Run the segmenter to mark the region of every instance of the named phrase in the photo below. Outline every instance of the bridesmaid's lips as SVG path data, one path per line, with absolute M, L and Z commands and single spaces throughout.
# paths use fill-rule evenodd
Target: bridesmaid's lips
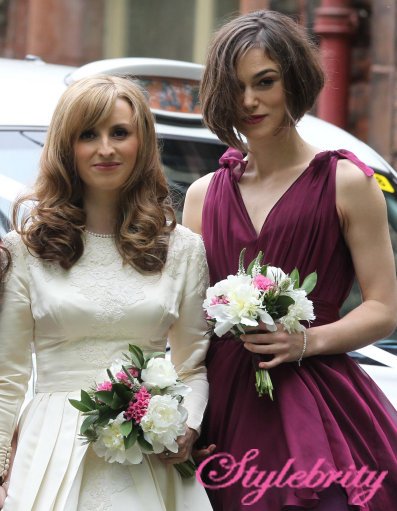
M 244 120 L 245 123 L 248 124 L 252 125 L 260 123 L 267 115 L 251 115 L 253 116 L 246 117 Z

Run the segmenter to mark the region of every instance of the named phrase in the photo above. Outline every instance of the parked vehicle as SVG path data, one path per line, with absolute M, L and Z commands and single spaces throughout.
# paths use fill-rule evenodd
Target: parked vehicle
M 11 203 L 18 194 L 34 182 L 41 152 L 50 118 L 60 95 L 70 83 L 85 76 L 99 73 L 131 75 L 137 77 L 148 92 L 150 104 L 156 119 L 156 130 L 162 149 L 162 158 L 179 220 L 181 215 L 185 193 L 189 185 L 199 177 L 218 167 L 218 160 L 225 149 L 224 145 L 203 126 L 198 103 L 198 84 L 202 71 L 202 65 L 161 59 L 126 58 L 105 60 L 91 63 L 79 68 L 47 64 L 36 57 L 31 56 L 25 60 L 0 59 L 0 182 L 0 237 L 10 229 L 9 215 Z M 321 149 L 348 148 L 375 171 L 375 176 L 385 196 L 388 208 L 390 229 L 395 251 L 397 253 L 397 173 L 382 157 L 367 145 L 345 131 L 312 116 L 306 114 L 298 126 L 299 133 Z M 397 331 L 392 337 L 351 354 L 378 383 L 397 407 Z M 344 307 L 344 312 L 350 310 L 360 299 L 358 288 L 354 288 Z

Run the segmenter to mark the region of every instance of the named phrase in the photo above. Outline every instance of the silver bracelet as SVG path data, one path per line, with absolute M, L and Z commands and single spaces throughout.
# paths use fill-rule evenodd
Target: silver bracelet
M 302 331 L 303 337 L 303 346 L 302 351 L 299 358 L 297 362 L 299 367 L 300 367 L 307 347 L 307 336 L 306 329 Z

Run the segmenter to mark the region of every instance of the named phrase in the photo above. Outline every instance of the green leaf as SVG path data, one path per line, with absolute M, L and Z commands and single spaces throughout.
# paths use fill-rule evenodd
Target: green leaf
M 269 265 L 267 264 L 266 264 L 262 266 L 261 270 L 261 274 L 264 276 L 268 275 L 267 274 L 267 270 Z
M 132 361 L 134 365 L 137 369 L 142 369 L 143 366 L 145 361 L 143 353 L 140 347 L 135 345 L 130 344 L 129 347 L 130 356 Z
M 112 410 L 117 410 L 122 407 L 124 403 L 116 393 L 113 393 L 113 397 L 110 406 Z
M 112 402 L 113 398 L 113 391 L 96 391 L 95 393 L 95 397 L 102 402 L 110 406 Z
M 86 418 L 83 422 L 80 429 L 80 434 L 83 435 L 84 435 L 87 430 L 95 423 L 98 418 L 98 416 L 96 415 L 91 415 L 87 417 Z
M 289 306 L 295 303 L 293 299 L 289 296 L 285 295 L 280 295 L 278 298 L 276 303 L 274 304 L 273 309 L 277 317 L 276 319 L 283 316 L 287 314 Z
M 91 409 L 86 406 L 85 404 L 80 401 L 72 399 L 69 399 L 70 404 L 77 409 L 82 412 L 87 412 L 91 410 Z
M 131 433 L 132 429 L 132 421 L 125 421 L 127 422 L 123 422 L 120 426 L 120 430 L 123 436 L 126 437 Z
M 87 444 L 93 442 L 94 442 L 98 439 L 98 435 L 96 431 L 94 429 L 90 429 L 90 428 L 85 431 L 84 435 L 80 435 L 83 440 L 85 440 L 86 441 L 82 443 L 84 444 Z
M 138 435 L 138 428 L 133 428 L 131 432 L 124 440 L 125 449 L 127 449 L 134 445 L 137 439 Z
M 89 409 L 94 410 L 96 409 L 96 405 L 95 402 L 86 391 L 82 390 L 81 391 L 81 402 L 89 408 Z
M 317 283 L 317 273 L 313 272 L 305 278 L 302 287 L 306 292 L 307 295 L 311 293 L 311 292 L 315 287 Z
M 163 358 L 165 357 L 165 353 L 160 351 L 159 352 L 155 352 L 151 353 L 147 356 L 146 361 L 150 360 L 152 358 Z
M 114 411 L 107 407 L 107 410 L 105 414 L 101 414 L 97 422 L 97 426 L 105 427 L 108 423 L 110 419 L 112 419 L 116 418 L 117 414 L 114 413 Z
M 148 442 L 145 440 L 143 436 L 139 435 L 138 438 L 138 442 L 140 446 L 143 450 L 145 452 L 151 452 L 153 449 L 152 445 Z
M 293 284 L 294 289 L 298 288 L 299 287 L 300 277 L 299 272 L 297 268 L 295 268 L 290 274 L 290 278 Z
M 196 467 L 196 466 L 192 459 L 188 459 L 188 460 L 182 463 L 175 464 L 174 467 L 180 474 L 182 478 L 189 478 L 195 475 Z
M 110 370 L 111 369 L 108 369 L 106 370 L 110 380 L 111 380 L 112 384 L 116 383 L 116 380 L 114 376 Z
M 115 383 L 117 384 L 113 384 L 113 390 L 122 401 L 128 403 L 131 399 L 133 395 L 133 392 L 125 385 L 121 383 Z

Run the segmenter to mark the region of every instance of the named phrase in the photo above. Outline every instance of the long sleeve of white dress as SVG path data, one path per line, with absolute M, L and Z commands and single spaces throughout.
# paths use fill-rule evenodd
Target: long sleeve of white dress
M 179 310 L 178 318 L 171 327 L 169 334 L 169 340 L 171 348 L 171 358 L 181 379 L 192 388 L 192 392 L 185 397 L 184 404 L 188 411 L 188 417 L 187 426 L 199 431 L 208 397 L 208 386 L 206 374 L 205 357 L 208 347 L 208 338 L 202 335 L 206 328 L 202 306 L 208 284 L 208 273 L 204 246 L 201 239 L 197 237 L 190 253 L 186 253 L 187 261 L 187 268 Z
M 33 339 L 34 322 L 31 313 L 28 275 L 24 258 L 18 238 L 14 233 L 7 237 L 5 244 L 12 254 L 12 266 L 8 275 L 3 298 L 3 304 L 0 311 L 0 477 L 7 469 L 11 441 L 17 422 L 19 413 L 27 388 L 32 368 L 32 355 L 30 346 Z

